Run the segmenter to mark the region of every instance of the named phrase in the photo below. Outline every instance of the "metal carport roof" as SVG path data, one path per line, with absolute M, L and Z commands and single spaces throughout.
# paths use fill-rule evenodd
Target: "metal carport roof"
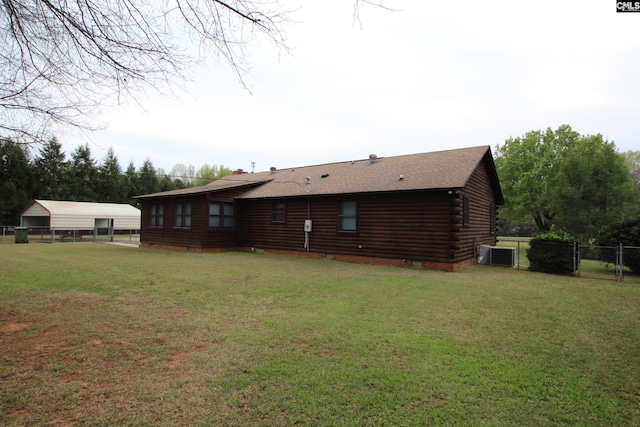
M 20 217 L 22 226 L 29 227 L 45 227 L 58 230 L 93 230 L 97 228 L 107 228 L 107 220 L 113 220 L 112 225 L 113 230 L 140 230 L 141 215 L 140 210 L 128 204 L 102 203 L 44 200 L 36 199 L 22 211 Z

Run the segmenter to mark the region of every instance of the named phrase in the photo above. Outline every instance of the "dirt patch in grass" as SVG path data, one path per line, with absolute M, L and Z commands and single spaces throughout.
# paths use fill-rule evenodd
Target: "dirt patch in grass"
M 25 310 L 0 310 L 0 354 L 4 366 L 0 372 L 0 380 L 15 384 L 12 388 L 3 389 L 3 395 L 0 401 L 0 420 L 5 418 L 14 422 L 41 422 L 66 424 L 67 420 L 57 418 L 55 414 L 34 414 L 39 406 L 40 401 L 49 401 L 48 393 L 57 394 L 59 388 L 65 388 L 81 379 L 82 371 L 76 368 L 82 361 L 91 357 L 91 351 L 87 352 L 78 347 L 77 337 L 88 317 L 89 312 L 99 304 L 101 296 L 84 293 L 69 293 L 67 294 L 51 294 L 43 298 L 36 297 L 30 300 L 30 305 L 35 309 Z M 88 346 L 98 347 L 102 345 L 101 339 L 88 339 Z M 25 394 L 31 396 L 28 400 L 24 398 Z M 40 386 L 42 390 L 34 392 Z
M 23 323 L 12 321 L 7 321 L 2 325 L 0 327 L 0 333 L 10 334 L 11 333 L 20 331 L 24 329 L 30 325 L 27 323 Z
M 0 424 L 73 425 L 90 419 L 99 424 L 128 424 L 142 418 L 153 424 L 164 422 L 165 412 L 176 412 L 174 420 L 185 419 L 185 426 L 204 416 L 203 397 L 213 392 L 202 384 L 218 373 L 218 350 L 219 339 L 208 333 L 178 334 L 175 325 L 185 317 L 183 312 L 162 311 L 138 294 L 129 307 L 98 294 L 69 292 L 38 297 L 0 312 L 0 382 L 5 384 L 0 386 Z M 199 407 L 190 408 L 189 403 L 195 401 Z M 130 418 L 118 420 L 119 415 Z
M 10 308 L 0 308 L 0 334 L 9 334 L 20 331 L 24 329 L 29 326 L 29 323 L 22 321 L 17 318 L 18 314 L 14 309 Z
M 174 351 L 169 354 L 168 358 L 167 371 L 179 371 L 186 366 L 189 358 L 193 355 L 206 351 L 207 346 L 201 346 L 193 349 L 187 350 L 182 349 Z
M 20 361 L 23 370 L 33 370 L 42 369 L 43 364 L 58 356 L 60 349 L 64 347 L 71 336 L 76 325 L 64 326 L 58 326 L 53 314 L 61 310 L 59 301 L 54 300 L 50 303 L 41 305 L 40 309 L 28 313 L 10 312 L 0 312 L 0 331 L 1 335 L 0 344 L 0 352 L 6 358 Z M 72 316 L 77 310 L 73 307 L 76 305 L 73 297 L 67 297 L 65 302 L 74 301 L 74 303 L 65 307 L 65 316 Z

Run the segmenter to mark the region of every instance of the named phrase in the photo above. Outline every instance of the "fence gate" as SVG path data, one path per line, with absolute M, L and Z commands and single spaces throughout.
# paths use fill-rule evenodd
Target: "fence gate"
M 640 247 L 626 246 L 621 245 L 615 246 L 595 246 L 579 245 L 575 251 L 574 259 L 578 260 L 578 264 L 577 274 L 581 277 L 590 278 L 605 279 L 640 283 L 640 275 L 633 273 L 629 266 L 631 262 L 640 262 Z M 627 265 L 625 268 L 625 261 Z
M 640 247 L 632 246 L 624 246 L 620 244 L 617 251 L 616 264 L 617 269 L 616 272 L 616 276 L 619 281 L 628 281 L 640 283 Z

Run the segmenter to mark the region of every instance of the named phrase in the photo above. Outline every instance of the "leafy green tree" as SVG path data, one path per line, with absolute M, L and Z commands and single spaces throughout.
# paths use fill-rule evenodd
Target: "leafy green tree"
M 162 168 L 158 168 L 156 174 L 158 179 L 159 189 L 161 191 L 166 191 L 178 189 L 176 183 L 166 173 Z
M 122 171 L 112 146 L 107 151 L 102 163 L 98 168 L 97 201 L 102 202 L 109 202 L 116 203 L 125 202 L 127 198 L 124 191 L 124 178 L 122 175 Z
M 224 176 L 232 174 L 231 170 L 221 165 L 220 166 L 213 164 L 214 165 L 209 165 L 205 163 L 195 174 L 195 181 L 196 185 L 205 185 L 211 182 Z
M 177 188 L 184 188 L 193 186 L 195 182 L 194 180 L 195 174 L 195 167 L 192 165 L 187 166 L 181 163 L 177 163 L 171 170 L 170 175 L 176 184 Z
M 633 181 L 636 192 L 636 197 L 637 207 L 640 208 L 640 151 L 627 151 L 625 154 L 625 159 L 630 171 L 631 176 Z
M 71 155 L 71 164 L 72 166 L 70 180 L 70 195 L 72 200 L 93 202 L 97 200 L 96 182 L 98 173 L 95 160 L 92 157 L 90 148 L 87 143 L 77 147 Z
M 26 207 L 33 197 L 33 181 L 32 170 L 29 165 L 29 156 L 24 146 L 8 139 L 4 139 L 0 141 L 0 224 L 5 225 L 19 225 L 19 213 Z
M 552 230 L 566 232 L 582 239 L 594 237 L 600 227 L 618 219 L 628 213 L 629 191 L 630 175 L 622 157 L 616 152 L 614 143 L 605 141 L 601 135 L 583 136 L 576 132 L 568 125 L 562 125 L 555 131 L 549 128 L 545 131 L 531 131 L 520 137 L 507 139 L 505 143 L 496 147 L 496 165 L 505 198 L 505 205 L 501 210 L 501 215 L 515 223 L 524 223 L 533 220 L 539 232 L 546 232 Z
M 52 200 L 63 200 L 68 198 L 66 177 L 68 170 L 68 166 L 66 160 L 66 155 L 62 150 L 62 146 L 54 136 L 41 146 L 37 157 L 34 162 L 35 175 L 37 182 L 37 198 Z
M 606 141 L 599 134 L 585 137 L 566 152 L 559 166 L 555 184 L 553 203 L 555 215 L 555 225 L 570 234 L 586 239 L 595 237 L 604 226 L 614 223 L 630 213 L 634 204 L 634 187 L 624 156 L 616 151 L 614 143 Z
M 182 189 L 187 188 L 187 187 L 181 179 L 172 179 L 172 183 L 175 188 L 173 189 Z
M 507 139 L 504 144 L 496 146 L 496 165 L 505 198 L 505 204 L 501 209 L 501 215 L 514 222 L 526 222 L 533 219 L 539 231 L 544 232 L 549 231 L 554 223 L 555 216 L 553 198 L 559 162 L 566 150 L 578 140 L 579 134 L 575 132 L 567 125 L 563 125 L 555 131 L 549 128 L 545 131 L 531 131 L 520 137 Z

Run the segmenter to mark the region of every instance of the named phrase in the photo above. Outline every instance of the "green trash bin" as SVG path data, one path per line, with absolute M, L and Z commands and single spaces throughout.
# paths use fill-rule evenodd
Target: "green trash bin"
M 28 228 L 26 227 L 16 227 L 15 230 L 15 243 L 28 243 Z

